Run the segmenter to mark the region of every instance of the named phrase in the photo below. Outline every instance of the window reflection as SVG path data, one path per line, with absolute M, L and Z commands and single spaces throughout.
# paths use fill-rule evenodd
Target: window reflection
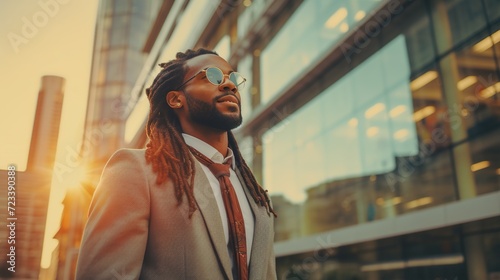
M 438 48 L 440 52 L 444 52 L 473 35 L 486 26 L 486 19 L 483 13 L 482 1 L 472 0 L 432 0 L 431 4 L 433 8 L 433 18 L 435 22 L 435 29 Z
M 157 3 L 152 3 L 148 1 L 134 0 L 132 0 L 132 3 L 131 12 L 137 14 L 141 15 L 145 17 L 146 17 L 150 14 L 149 11 L 152 7 L 158 5 Z M 157 8 L 159 7 L 154 7 Z
M 450 144 L 449 117 L 442 93 L 439 73 L 434 67 L 411 76 L 406 44 L 403 36 L 398 36 L 374 55 L 285 120 L 280 130 L 270 130 L 263 135 L 263 155 L 264 185 L 275 195 L 281 195 L 281 200 L 294 205 L 302 205 L 304 217 L 301 233 L 306 235 L 374 220 L 383 219 L 453 201 L 456 196 L 454 191 L 452 167 L 447 149 Z
M 127 34 L 130 22 L 130 16 L 125 14 L 123 15 L 118 15 L 114 14 L 112 22 L 113 22 L 111 29 L 112 28 L 113 32 L 111 32 L 110 48 L 113 47 L 125 46 L 127 44 L 128 34 Z
M 267 47 L 262 51 L 262 94 L 261 99 L 263 103 L 270 101 L 277 93 L 312 63 L 318 59 L 349 30 L 355 27 L 363 17 L 376 6 L 378 1 L 364 0 L 345 0 L 339 1 L 320 0 L 316 1 L 305 1 L 297 10 Z
M 488 193 L 500 190 L 500 150 L 497 143 L 500 138 L 500 131 L 496 130 L 489 133 L 480 138 L 475 139 L 470 142 L 470 144 L 461 144 L 464 145 L 470 145 L 470 151 L 471 163 L 469 172 L 473 177 L 475 188 L 477 195 Z M 460 150 L 460 147 L 456 148 Z
M 500 18 L 500 2 L 496 0 L 484 0 L 486 10 L 488 18 L 490 23 L 492 23 L 496 21 Z
M 102 32 L 99 33 L 101 36 L 102 49 L 108 49 L 109 47 L 110 36 L 111 32 L 112 18 L 111 16 L 108 16 L 104 18 L 102 25 Z
M 121 0 L 119 1 L 114 1 L 114 6 L 113 10 L 115 14 L 123 14 L 129 12 L 130 10 L 132 0 Z
M 278 124 L 278 128 L 259 128 L 268 131 L 262 135 L 263 165 L 263 184 L 276 199 L 275 206 L 286 212 L 300 211 L 300 225 L 286 220 L 276 221 L 277 240 L 313 234 L 376 220 L 388 218 L 499 190 L 500 167 L 498 145 L 499 109 L 500 80 L 498 76 L 500 47 L 500 23 L 487 28 L 484 16 L 474 16 L 471 26 L 460 25 L 450 26 L 482 5 L 479 1 L 432 1 L 432 17 L 445 13 L 446 17 L 430 21 L 422 4 L 414 9 L 422 15 L 396 28 L 397 35 L 390 33 L 380 49 L 325 89 L 321 93 Z M 298 9 L 283 28 L 264 50 L 261 58 L 262 102 L 269 102 L 283 88 L 294 82 L 294 78 L 317 60 L 324 50 L 339 38 L 343 22 L 350 28 L 352 21 L 363 19 L 369 9 L 362 5 L 352 6 L 341 1 L 305 1 Z M 488 13 L 497 15 L 498 4 L 486 1 L 492 8 Z M 446 51 L 446 55 L 436 56 L 434 49 L 436 45 L 439 53 Z
M 124 76 L 125 56 L 125 49 L 114 49 L 109 51 L 107 66 L 108 66 L 107 70 L 106 77 L 107 82 L 119 81 L 123 80 Z
M 229 58 L 230 52 L 230 40 L 229 35 L 224 35 L 214 48 L 214 51 L 218 53 L 218 55 L 226 60 L 230 59 Z
M 130 34 L 128 39 L 128 43 L 131 49 L 141 51 L 144 46 L 146 40 L 149 33 L 149 22 L 145 18 L 141 17 L 134 16 L 129 24 L 130 24 Z
M 264 151 L 274 150 L 286 152 L 284 143 L 293 139 L 293 146 L 288 146 L 288 152 L 297 154 L 295 171 L 307 175 L 297 179 L 298 189 L 304 193 L 306 189 L 328 180 L 358 176 L 366 176 L 392 171 L 395 167 L 395 156 L 405 155 L 410 156 L 416 154 L 418 145 L 416 127 L 411 117 L 412 103 L 411 93 L 408 83 L 408 58 L 400 49 L 406 50 L 405 41 L 399 36 L 382 50 L 325 91 L 322 95 L 304 106 L 294 114 L 295 118 L 286 121 L 286 126 L 295 127 L 295 134 L 290 138 L 284 137 L 280 140 L 280 135 L 284 135 L 284 131 L 270 131 L 273 137 L 270 141 L 264 141 Z M 389 67 L 394 67 L 401 70 L 396 73 L 392 70 L 380 71 Z M 276 153 L 273 158 L 277 160 L 281 155 Z M 272 164 L 264 170 L 276 168 Z M 264 179 L 266 186 L 268 178 L 265 174 Z M 352 81 L 364 81 L 356 83 Z M 264 164 L 268 163 L 265 159 Z
M 139 76 L 140 72 L 142 70 L 139 66 L 138 68 L 137 65 L 142 65 L 143 61 L 145 60 L 145 56 L 144 53 L 135 51 L 129 49 L 127 52 L 127 60 L 125 69 L 126 71 L 126 81 L 134 81 Z
M 245 37 L 250 27 L 255 24 L 257 20 L 261 20 L 262 13 L 264 12 L 266 7 L 272 0 L 255 0 L 249 1 L 247 0 L 242 3 L 245 8 L 243 12 L 239 15 L 238 19 L 237 30 L 238 38 Z
M 495 0 L 430 0 L 412 2 L 403 15 L 382 30 L 377 42 L 363 50 L 365 55 L 349 65 L 338 63 L 316 81 L 311 93 L 305 92 L 295 95 L 296 77 L 316 73 L 311 69 L 332 45 L 355 27 L 354 21 L 362 21 L 371 10 L 339 1 L 304 1 L 281 30 L 261 52 L 262 103 L 271 102 L 285 88 L 294 88 L 280 97 L 289 101 L 294 112 L 274 127 L 257 127 L 258 132 L 268 131 L 262 135 L 263 186 L 270 191 L 275 208 L 283 218 L 275 221 L 276 242 L 295 238 L 291 243 L 302 245 L 319 236 L 342 234 L 347 227 L 408 214 L 400 220 L 412 219 L 425 209 L 448 205 L 453 202 L 500 191 L 500 37 L 500 2 Z M 332 249 L 332 254 L 311 266 L 307 278 L 416 279 L 469 277 L 477 272 L 493 275 L 498 272 L 498 218 L 485 223 L 492 226 L 485 234 L 473 226 L 444 227 L 437 231 L 423 232 Z M 296 269 L 318 251 L 277 258 L 278 276 L 303 277 Z M 365 227 L 385 225 L 385 222 L 376 222 Z
M 253 86 L 252 56 L 247 54 L 243 59 L 239 61 L 237 71 L 241 73 L 246 79 L 246 84 L 244 88 L 240 90 L 241 102 L 241 108 L 243 120 L 243 127 L 248 119 L 252 112 L 252 108 Z

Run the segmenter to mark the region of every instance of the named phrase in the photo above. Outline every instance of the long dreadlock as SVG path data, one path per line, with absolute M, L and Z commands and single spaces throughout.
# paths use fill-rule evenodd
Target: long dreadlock
M 150 88 L 145 90 L 150 103 L 150 111 L 146 128 L 146 132 L 149 139 L 145 154 L 147 163 L 152 165 L 153 172 L 157 174 L 156 183 L 161 184 L 168 179 L 172 180 L 178 205 L 182 203 L 183 198 L 185 194 L 189 207 L 189 218 L 197 209 L 196 203 L 193 191 L 194 181 L 195 161 L 181 134 L 182 130 L 179 120 L 173 109 L 168 106 L 165 97 L 169 91 L 177 89 L 182 83 L 187 67 L 184 62 L 194 57 L 205 54 L 219 55 L 211 50 L 201 48 L 197 50 L 188 49 L 185 53 L 177 52 L 176 59 L 158 65 L 163 68 L 154 80 Z M 236 141 L 232 133 L 228 130 L 228 144 L 234 153 L 236 165 L 241 174 L 243 179 L 255 202 L 264 207 L 276 217 L 277 216 L 270 204 L 270 200 L 266 192 L 258 183 L 241 155 Z

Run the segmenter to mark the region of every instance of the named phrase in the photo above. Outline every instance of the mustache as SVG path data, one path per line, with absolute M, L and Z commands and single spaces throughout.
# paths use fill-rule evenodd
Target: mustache
M 230 95 L 235 97 L 238 101 L 238 105 L 242 104 L 241 103 L 241 101 L 239 97 L 235 94 L 229 91 L 226 91 L 226 92 L 222 94 L 215 97 L 214 97 L 213 101 L 216 102 L 221 98 L 226 97 L 224 96 L 228 96 Z

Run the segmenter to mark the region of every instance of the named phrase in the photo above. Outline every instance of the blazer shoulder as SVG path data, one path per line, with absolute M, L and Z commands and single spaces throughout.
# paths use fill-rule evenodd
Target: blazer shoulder
M 115 273 L 128 273 L 127 278 L 139 279 L 148 239 L 148 228 L 151 212 L 151 194 L 145 166 L 144 151 L 127 149 L 120 149 L 110 157 L 102 173 L 99 183 L 96 188 L 89 208 L 88 217 L 81 243 L 76 274 L 76 279 L 111 279 Z
M 134 161 L 137 163 L 146 163 L 145 156 L 145 149 L 135 149 L 123 148 L 114 152 L 109 159 L 107 163 L 107 165 L 115 161 Z
M 116 183 L 123 184 L 126 186 L 132 185 L 132 183 L 137 183 L 141 182 L 141 184 L 148 181 L 150 171 L 151 167 L 147 163 L 145 157 L 145 149 L 120 149 L 113 153 L 112 155 L 108 160 L 102 171 L 99 185 L 111 185 L 108 183 L 113 183 L 114 186 Z

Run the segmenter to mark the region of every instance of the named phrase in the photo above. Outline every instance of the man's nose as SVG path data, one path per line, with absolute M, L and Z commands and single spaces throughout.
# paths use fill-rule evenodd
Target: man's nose
M 223 81 L 222 82 L 219 86 L 219 90 L 227 92 L 228 91 L 232 91 L 230 92 L 236 93 L 238 90 L 236 86 L 230 78 L 229 80 L 229 75 L 224 75 Z

